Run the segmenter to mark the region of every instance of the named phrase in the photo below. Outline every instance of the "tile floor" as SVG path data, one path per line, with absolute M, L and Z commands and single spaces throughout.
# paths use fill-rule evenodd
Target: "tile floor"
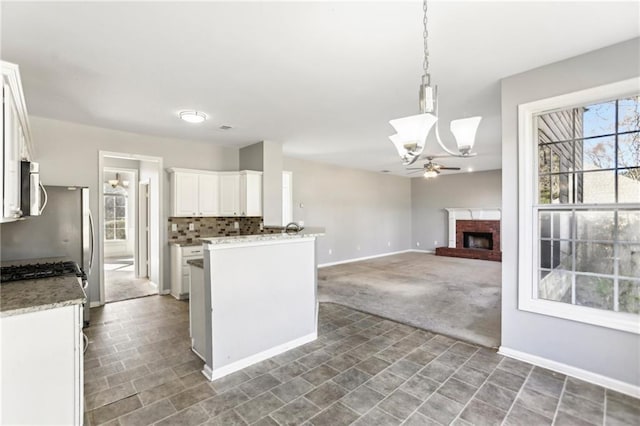
M 213 382 L 208 382 L 200 372 L 203 363 L 189 349 L 188 322 L 188 303 L 165 296 L 153 296 L 110 304 L 92 311 L 92 325 L 86 330 L 91 343 L 85 357 L 85 386 L 86 424 L 131 425 L 332 425 L 435 425 L 439 424 L 570 425 L 640 425 L 640 401 L 618 393 L 499 355 L 493 351 L 332 304 L 320 304 L 319 340 L 275 357 Z

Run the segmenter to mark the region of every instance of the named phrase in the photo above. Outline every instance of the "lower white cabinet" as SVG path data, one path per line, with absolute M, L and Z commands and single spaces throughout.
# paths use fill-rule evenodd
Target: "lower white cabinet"
M 0 383 L 0 425 L 81 425 L 83 421 L 83 365 L 82 304 L 20 314 L 0 318 L 1 335 L 0 340 L 0 369 L 2 376 Z
M 185 246 L 171 245 L 171 294 L 177 299 L 185 299 L 189 297 L 189 278 L 190 270 L 187 261 L 194 259 L 203 259 L 203 250 L 201 245 L 195 246 Z

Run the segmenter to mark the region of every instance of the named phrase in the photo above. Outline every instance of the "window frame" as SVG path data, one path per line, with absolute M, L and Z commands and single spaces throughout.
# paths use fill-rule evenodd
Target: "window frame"
M 630 79 L 518 105 L 518 218 L 519 222 L 518 241 L 518 309 L 526 311 L 585 323 L 640 334 L 640 316 L 636 314 L 610 311 L 537 298 L 539 248 L 540 240 L 538 233 L 538 194 L 537 190 L 538 170 L 538 162 L 536 120 L 537 115 L 554 110 L 577 107 L 613 99 L 618 99 L 630 96 L 637 96 L 640 88 L 640 76 Z M 630 203 L 620 204 L 612 204 L 583 205 L 571 204 L 572 209 L 594 207 L 615 209 L 622 208 L 640 208 L 640 204 Z M 549 209 L 558 208 L 559 204 L 549 204 Z
M 128 194 L 124 193 L 103 193 L 103 203 L 105 211 L 104 212 L 105 218 L 104 225 L 105 241 L 109 244 L 114 243 L 120 243 L 125 242 L 129 240 L 128 224 L 129 220 L 128 203 Z M 116 215 L 117 207 L 115 197 L 123 197 L 125 201 L 124 209 L 125 213 L 124 217 L 125 223 L 124 229 L 125 231 L 125 239 L 115 238 L 111 239 L 107 238 L 107 224 L 108 220 L 106 218 L 106 197 L 114 197 L 114 218 Z M 118 234 L 115 231 L 119 228 L 114 228 L 114 236 Z

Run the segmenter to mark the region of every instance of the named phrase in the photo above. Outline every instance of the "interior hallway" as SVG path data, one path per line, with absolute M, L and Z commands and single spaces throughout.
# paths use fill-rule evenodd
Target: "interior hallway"
M 104 264 L 105 282 L 105 302 L 108 303 L 157 294 L 158 290 L 156 286 L 152 284 L 148 278 L 135 278 L 134 258 L 130 256 L 121 257 L 105 258 Z

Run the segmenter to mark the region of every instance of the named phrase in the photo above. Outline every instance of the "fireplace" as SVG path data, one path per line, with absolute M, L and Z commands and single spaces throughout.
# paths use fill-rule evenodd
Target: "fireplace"
M 449 213 L 449 247 L 436 247 L 436 255 L 497 261 L 501 261 L 500 226 L 500 209 L 446 208 Z
M 493 250 L 493 240 L 492 233 L 482 232 L 463 232 L 463 247 L 471 249 Z

